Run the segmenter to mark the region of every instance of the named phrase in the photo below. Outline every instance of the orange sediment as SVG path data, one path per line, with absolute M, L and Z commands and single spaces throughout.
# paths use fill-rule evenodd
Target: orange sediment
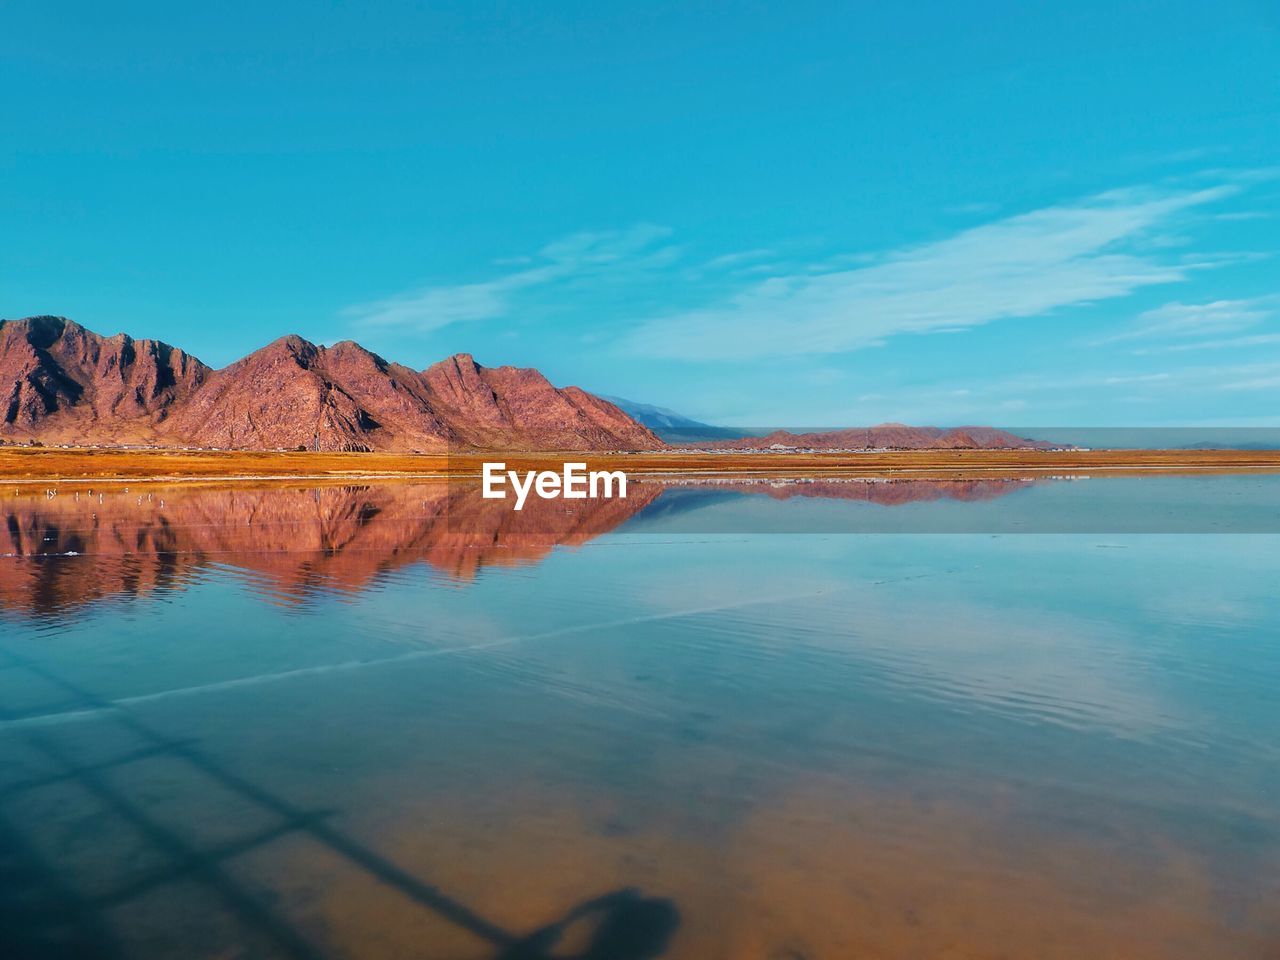
M 711 453 L 674 450 L 633 453 L 501 451 L 459 454 L 420 454 L 86 449 L 51 449 L 0 447 L 0 480 L 11 482 L 73 482 L 87 480 L 364 480 L 478 476 L 483 462 L 501 460 L 512 469 L 546 468 L 569 460 L 586 462 L 591 469 L 621 469 L 632 475 L 740 476 L 761 475 L 818 477 L 892 475 L 924 477 L 982 476 L 1015 473 L 1060 474 L 1066 472 L 1243 472 L 1247 471 L 1280 472 L 1280 450 L 920 450 L 819 453 Z

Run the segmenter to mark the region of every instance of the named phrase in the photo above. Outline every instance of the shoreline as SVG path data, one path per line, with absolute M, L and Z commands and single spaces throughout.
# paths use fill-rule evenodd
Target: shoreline
M 253 483 L 430 481 L 479 478 L 482 463 L 500 460 L 513 469 L 544 468 L 570 461 L 587 463 L 589 468 L 621 469 L 636 479 L 669 480 L 724 477 L 765 478 L 876 477 L 918 479 L 996 476 L 1010 473 L 1052 475 L 1082 470 L 1092 475 L 1230 473 L 1280 473 L 1280 450 L 918 450 L 816 453 L 713 453 L 674 451 L 611 453 L 572 451 L 501 451 L 452 455 L 430 454 L 0 448 L 0 482 L 18 485 L 106 483 Z

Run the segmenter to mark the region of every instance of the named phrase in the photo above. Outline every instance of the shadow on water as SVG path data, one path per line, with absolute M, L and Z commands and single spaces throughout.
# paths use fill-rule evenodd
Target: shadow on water
M 63 882 L 61 871 L 45 862 L 30 846 L 16 826 L 0 818 L 0 956 L 17 960 L 70 960 L 75 957 L 90 960 L 113 960 L 123 956 L 112 932 L 75 892 Z
M 228 862 L 289 835 L 302 835 L 435 915 L 491 945 L 494 960 L 653 960 L 664 955 L 680 921 L 675 903 L 626 888 L 591 899 L 569 910 L 561 920 L 526 935 L 509 932 L 329 823 L 327 812 L 303 810 L 285 798 L 246 779 L 198 749 L 191 741 L 175 740 L 42 665 L 0 649 L 7 669 L 22 669 L 63 689 L 84 709 L 104 710 L 138 746 L 106 762 L 83 764 L 38 726 L 9 729 L 52 766 L 53 773 L 0 786 L 0 957 L 4 960 L 122 960 L 136 954 L 122 946 L 109 920 L 109 911 L 163 887 L 194 882 L 213 895 L 265 952 L 250 950 L 251 955 L 311 960 L 327 957 L 329 952 L 277 909 L 270 897 L 237 880 Z M 13 798 L 54 783 L 73 785 L 129 824 L 164 863 L 107 891 L 89 896 L 76 889 L 74 870 L 43 855 L 24 839 L 21 825 L 4 817 L 4 806 Z M 109 772 L 157 755 L 181 762 L 195 775 L 210 779 L 273 818 L 271 826 L 211 849 L 152 817 L 143 804 L 113 783 Z M 585 931 L 586 949 L 569 955 L 557 948 L 568 934 Z M 16 719 L 3 710 L 0 719 Z
M 672 901 L 662 898 L 646 898 L 630 888 L 584 902 L 560 921 L 543 928 L 500 952 L 495 960 L 543 960 L 551 955 L 573 926 L 580 924 L 594 924 L 586 950 L 568 955 L 556 953 L 567 960 L 651 960 L 665 953 L 680 921 L 679 912 Z

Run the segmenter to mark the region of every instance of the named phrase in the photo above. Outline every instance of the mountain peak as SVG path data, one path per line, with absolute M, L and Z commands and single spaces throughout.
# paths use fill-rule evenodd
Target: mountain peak
M 240 371 L 259 365 L 274 366 L 281 364 L 294 365 L 308 370 L 317 363 L 323 350 L 315 344 L 295 334 L 290 334 L 280 337 L 246 355 L 218 372 L 219 377 L 234 369 Z
M 468 352 L 460 352 L 449 356 L 425 369 L 424 373 L 437 369 L 451 368 L 459 372 L 477 373 L 485 368 L 475 360 L 474 356 Z
M 287 334 L 276 339 L 256 352 L 279 351 L 287 351 L 297 353 L 314 353 L 320 349 L 317 345 L 296 334 Z
M 78 325 L 64 317 L 49 315 L 38 315 L 20 319 L 5 321 L 0 325 L 10 328 L 19 336 L 25 335 L 28 342 L 37 349 L 47 349 L 69 330 L 79 329 Z

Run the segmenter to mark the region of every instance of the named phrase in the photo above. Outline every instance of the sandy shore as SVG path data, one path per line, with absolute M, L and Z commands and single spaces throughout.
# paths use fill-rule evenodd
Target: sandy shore
M 483 462 L 502 460 L 511 469 L 554 469 L 567 460 L 586 461 L 592 469 L 621 469 L 634 476 L 797 476 L 820 477 L 891 475 L 913 477 L 985 476 L 1016 473 L 1235 472 L 1280 472 L 1280 450 L 1092 450 L 1070 451 L 1000 450 L 941 450 L 880 452 L 719 454 L 673 451 L 628 454 L 565 452 L 500 452 L 459 455 L 412 455 L 369 453 L 263 452 L 9 448 L 0 448 L 0 481 L 12 483 L 68 483 L 88 481 L 163 482 L 210 480 L 233 482 L 433 479 L 478 476 Z

